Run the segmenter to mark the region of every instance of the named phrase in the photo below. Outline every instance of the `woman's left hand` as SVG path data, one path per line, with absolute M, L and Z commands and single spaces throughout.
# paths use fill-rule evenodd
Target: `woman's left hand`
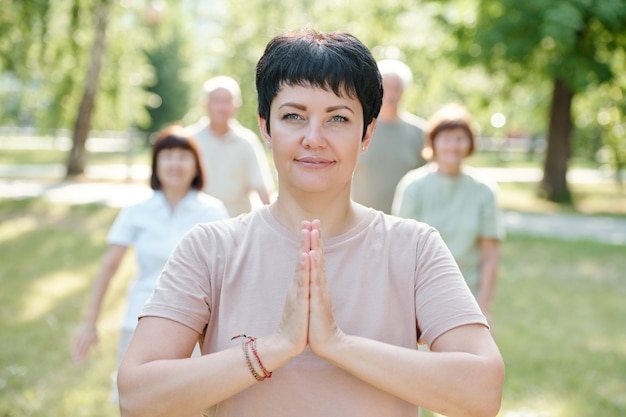
M 309 346 L 314 353 L 320 356 L 325 356 L 325 353 L 336 343 L 341 340 L 343 334 L 337 325 L 335 320 L 332 303 L 332 296 L 327 281 L 324 255 L 320 229 L 320 220 L 315 220 L 311 222 L 311 229 L 310 238 L 311 248 L 309 252 L 310 268 L 310 300 L 309 323 Z

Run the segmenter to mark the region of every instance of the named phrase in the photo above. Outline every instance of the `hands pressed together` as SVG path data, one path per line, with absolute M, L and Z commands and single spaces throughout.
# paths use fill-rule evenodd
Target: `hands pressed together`
M 293 347 L 294 356 L 302 353 L 308 344 L 312 352 L 322 357 L 327 356 L 328 352 L 341 341 L 344 336 L 343 332 L 337 327 L 333 311 L 332 298 L 327 280 L 324 255 L 321 236 L 319 220 L 302 221 L 301 243 L 297 258 L 294 278 L 288 292 L 284 312 L 276 336 Z

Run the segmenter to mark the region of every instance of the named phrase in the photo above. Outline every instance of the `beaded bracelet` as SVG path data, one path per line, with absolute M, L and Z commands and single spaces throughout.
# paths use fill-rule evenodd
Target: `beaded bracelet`
M 266 368 L 263 365 L 258 354 L 256 347 L 256 338 L 242 334 L 230 338 L 233 340 L 240 337 L 244 337 L 249 340 L 242 344 L 242 349 L 248 367 L 250 371 L 254 378 L 258 381 L 262 381 L 266 378 L 270 378 L 273 372 L 268 372 Z M 258 372 L 257 372 L 251 360 L 249 350 L 251 350 L 257 362 L 263 373 L 262 377 Z
M 271 378 L 272 374 L 272 372 L 268 372 L 267 370 L 262 363 L 257 351 L 256 346 L 256 340 L 254 337 L 250 342 L 250 346 L 256 359 L 258 364 L 262 371 L 264 375 L 264 378 Z

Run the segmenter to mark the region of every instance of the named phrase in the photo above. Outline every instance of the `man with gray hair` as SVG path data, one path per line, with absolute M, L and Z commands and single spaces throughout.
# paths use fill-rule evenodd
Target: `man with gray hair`
M 412 84 L 413 78 L 410 68 L 401 61 L 393 59 L 387 59 L 378 62 L 378 67 L 382 77 L 384 91 L 381 109 L 372 139 L 368 148 L 362 150 L 354 175 L 352 190 L 352 197 L 357 202 L 384 212 L 390 215 L 396 184 L 409 171 L 426 163 L 421 154 L 424 141 L 424 131 L 426 127 L 426 121 L 406 111 L 400 109 L 400 104 L 403 93 Z
M 202 159 L 205 176 L 205 186 L 204 191 L 222 200 L 232 217 L 250 211 L 253 205 L 250 199 L 251 193 L 255 193 L 262 204 L 268 204 L 274 188 L 269 162 L 263 147 L 256 134 L 243 126 L 234 118 L 242 103 L 240 86 L 236 80 L 227 76 L 217 76 L 206 81 L 203 86 L 204 102 L 208 116 L 188 127 L 189 134 L 196 139 Z

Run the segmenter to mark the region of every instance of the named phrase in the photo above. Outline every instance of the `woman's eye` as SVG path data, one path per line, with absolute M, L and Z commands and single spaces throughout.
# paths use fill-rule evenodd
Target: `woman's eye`
M 301 117 L 297 114 L 293 113 L 288 113 L 283 116 L 284 121 L 285 120 L 299 120 L 300 118 Z
M 331 117 L 332 122 L 338 122 L 336 123 L 345 122 L 349 120 L 346 117 L 338 115 Z

